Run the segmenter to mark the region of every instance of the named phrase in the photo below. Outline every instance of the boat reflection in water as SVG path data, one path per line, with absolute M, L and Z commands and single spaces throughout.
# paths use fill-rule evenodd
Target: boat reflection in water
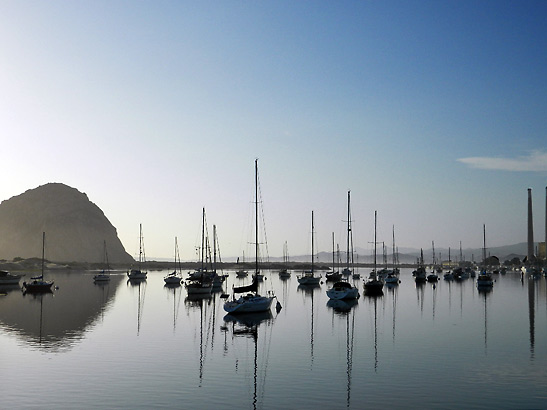
M 224 316 L 224 321 L 232 326 L 223 326 L 222 331 L 229 332 L 231 327 L 232 336 L 240 338 L 241 343 L 246 343 L 250 340 L 254 344 L 253 367 L 253 378 L 252 409 L 262 408 L 258 401 L 264 397 L 264 393 L 266 374 L 266 370 L 268 367 L 269 346 L 261 346 L 261 351 L 260 358 L 258 353 L 259 335 L 259 328 L 263 328 L 262 335 L 264 344 L 269 343 L 271 336 L 267 336 L 266 333 L 272 327 L 274 320 L 273 313 L 269 310 L 264 312 L 248 313 L 234 315 L 228 314 Z M 248 357 L 236 357 L 236 363 L 240 363 Z M 259 379 L 263 383 L 259 387 Z M 239 369 L 240 365 L 235 366 Z
M 210 294 L 189 294 L 185 299 L 185 305 L 191 309 L 199 310 L 199 374 L 198 372 L 199 385 L 201 388 L 203 381 L 205 357 L 207 349 L 206 343 L 205 332 L 209 333 L 209 328 L 211 328 L 213 332 L 211 339 L 211 344 L 214 338 L 214 321 L 216 309 L 214 304 L 216 299 Z M 212 318 L 209 318 L 209 308 L 212 304 L 211 314 Z
M 314 315 L 315 311 L 314 302 L 314 294 L 320 290 L 320 285 L 316 284 L 304 285 L 300 284 L 297 288 L 297 290 L 305 295 L 310 296 L 311 301 L 310 336 L 310 352 L 311 364 L 313 364 L 314 358 Z
M 113 275 L 109 287 L 99 286 L 89 282 L 90 274 L 83 281 L 80 273 L 55 272 L 49 271 L 47 275 L 55 280 L 57 290 L 53 293 L 51 288 L 45 292 L 22 292 L 19 286 L 2 286 L 0 290 L 0 333 L 6 333 L 28 345 L 50 352 L 66 351 L 84 338 L 87 331 L 94 328 L 95 324 L 103 318 L 105 312 L 113 306 L 117 285 L 121 283 L 124 276 L 120 275 Z M 42 324 L 40 325 L 40 315 Z
M 335 312 L 340 313 L 346 313 L 351 311 L 353 307 L 357 305 L 359 300 L 355 299 L 338 300 L 336 299 L 328 299 L 330 300 L 326 303 L 328 307 L 333 309 Z

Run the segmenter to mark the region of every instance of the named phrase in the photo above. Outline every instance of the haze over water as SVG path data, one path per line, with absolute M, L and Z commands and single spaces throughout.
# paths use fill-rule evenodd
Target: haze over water
M 282 282 L 276 272 L 267 273 L 262 290 L 273 289 L 283 307 L 281 312 L 235 320 L 226 316 L 218 293 L 209 299 L 188 299 L 184 286 L 174 289 L 163 287 L 164 272 L 149 272 L 147 281 L 137 284 L 127 283 L 125 275 L 116 275 L 107 286 L 94 285 L 91 272 L 47 273 L 59 288 L 42 296 L 23 295 L 19 289 L 3 289 L 0 298 L 0 342 L 3 379 L 7 382 L 2 399 L 2 408 L 81 408 L 166 409 L 183 408 L 314 409 L 326 406 L 333 408 L 543 408 L 547 402 L 547 303 L 545 278 L 535 280 L 512 273 L 497 276 L 492 292 L 479 293 L 472 279 L 459 282 L 440 281 L 434 288 L 430 283 L 417 288 L 409 270 L 402 269 L 400 286 L 384 290 L 384 297 L 373 298 L 361 296 L 353 307 L 328 306 L 327 283 L 312 289 L 299 287 L 294 272 L 291 278 Z M 245 282 L 229 272 L 227 287 Z

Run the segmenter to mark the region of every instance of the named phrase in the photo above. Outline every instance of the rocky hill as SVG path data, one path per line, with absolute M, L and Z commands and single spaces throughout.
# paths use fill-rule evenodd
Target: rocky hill
M 50 183 L 30 190 L 11 198 L 0 203 L 0 259 L 11 260 L 18 257 L 23 258 L 41 257 L 42 247 L 42 232 L 46 232 L 46 259 L 58 262 L 102 262 L 104 253 L 103 241 L 106 241 L 109 261 L 115 263 L 130 263 L 134 260 L 125 250 L 117 235 L 117 231 L 98 206 L 91 202 L 86 194 L 61 183 Z

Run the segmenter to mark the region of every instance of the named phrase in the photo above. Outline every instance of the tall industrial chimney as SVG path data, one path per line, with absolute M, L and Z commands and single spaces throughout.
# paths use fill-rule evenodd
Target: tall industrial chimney
M 532 202 L 532 195 L 531 193 L 532 189 L 528 187 L 528 246 L 527 259 L 529 264 L 532 260 L 534 255 L 534 246 L 533 225 Z

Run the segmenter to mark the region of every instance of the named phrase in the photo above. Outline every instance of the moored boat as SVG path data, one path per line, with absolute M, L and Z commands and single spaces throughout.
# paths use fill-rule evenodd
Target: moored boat
M 357 299 L 359 296 L 359 292 L 357 288 L 349 283 L 344 281 L 339 281 L 333 284 L 332 288 L 328 289 L 326 293 L 329 298 L 332 299 L 342 300 L 343 299 Z
M 51 288 L 54 283 L 53 281 L 48 281 L 44 279 L 45 250 L 45 232 L 43 232 L 42 243 L 42 249 L 41 272 L 41 276 L 31 277 L 31 282 L 23 282 L 23 287 L 24 291 L 32 293 L 51 292 Z
M 260 272 L 259 267 L 259 230 L 258 219 L 259 211 L 258 207 L 259 203 L 258 198 L 258 167 L 257 160 L 255 160 L 255 271 L 253 275 L 253 280 L 250 285 L 232 288 L 234 295 L 232 300 L 225 302 L 223 307 L 226 312 L 233 314 L 249 313 L 264 312 L 269 310 L 273 301 L 276 297 L 272 292 L 268 292 L 266 296 L 263 296 L 258 293 L 258 280 L 257 276 Z M 236 294 L 246 294 L 237 298 Z M 280 309 L 279 301 L 278 308 Z
M 139 254 L 138 269 L 132 269 L 126 273 L 130 281 L 131 280 L 147 280 L 147 272 L 142 270 L 142 266 L 145 262 L 145 257 L 143 239 L 142 228 L 142 224 L 140 224 L 139 248 Z
M 19 283 L 20 279 L 23 275 L 20 275 L 12 274 L 8 271 L 4 270 L 0 270 L 0 286 L 5 285 L 16 285 Z

